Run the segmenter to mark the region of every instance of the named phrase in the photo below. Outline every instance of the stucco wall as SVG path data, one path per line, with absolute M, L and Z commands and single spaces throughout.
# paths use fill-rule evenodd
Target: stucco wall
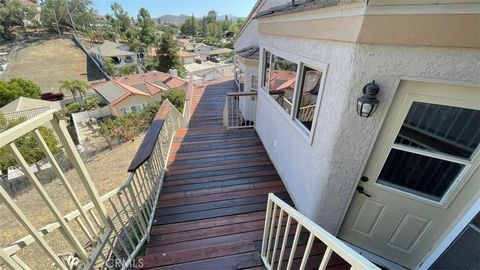
M 286 117 L 268 95 L 262 91 L 258 97 L 256 129 L 268 153 L 284 182 L 298 209 L 330 232 L 337 233 L 344 215 L 377 135 L 386 112 L 395 92 L 398 79 L 403 76 L 480 83 L 480 50 L 451 48 L 406 47 L 367 45 L 304 39 L 265 35 L 260 37 L 261 45 L 276 48 L 285 52 L 328 64 L 324 91 L 312 145 L 291 120 Z M 381 101 L 377 112 L 370 118 L 360 118 L 355 111 L 356 100 L 361 94 L 362 87 L 375 78 L 381 90 L 377 98 Z
M 252 76 L 258 76 L 258 66 L 245 65 L 242 61 L 238 61 L 238 67 L 243 71 L 245 80 L 244 81 L 244 92 L 252 92 Z M 240 110 L 245 120 L 255 121 L 255 101 L 250 97 L 244 97 L 240 99 Z
M 240 36 L 237 39 L 234 45 L 234 51 L 237 51 L 250 46 L 259 46 L 258 25 L 257 20 L 253 20 L 249 22 L 249 23 L 242 32 Z
M 125 114 L 121 111 L 121 109 L 132 105 L 143 104 L 146 106 L 151 102 L 153 102 L 153 99 L 146 96 L 134 95 L 128 97 L 121 102 L 112 107 L 112 111 L 113 115 L 117 116 L 121 116 Z

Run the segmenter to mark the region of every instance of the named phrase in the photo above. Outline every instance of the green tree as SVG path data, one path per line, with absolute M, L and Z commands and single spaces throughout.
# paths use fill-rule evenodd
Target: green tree
M 123 36 L 127 30 L 131 27 L 131 20 L 128 14 L 119 3 L 115 2 L 113 2 L 111 6 L 111 10 L 113 14 L 110 15 L 106 18 L 109 22 L 115 33 L 119 36 Z
M 218 22 L 217 21 L 217 19 L 218 13 L 214 10 L 210 10 L 212 11 L 209 11 L 206 17 L 207 24 L 214 23 Z
M 233 22 L 226 14 L 224 18 L 224 19 L 221 23 L 222 32 L 224 33 L 228 31 L 232 31 Z
M 105 60 L 102 66 L 102 69 L 110 76 L 115 76 L 116 72 L 116 69 L 112 59 L 111 58 L 107 58 L 109 59 Z
M 155 40 L 155 24 L 149 13 L 145 8 L 141 8 L 137 17 L 138 24 L 140 28 L 139 38 L 142 43 L 145 44 L 145 52 L 147 47 L 153 44 Z
M 69 14 L 71 21 L 72 27 L 87 33 L 88 30 L 92 30 L 91 26 L 97 23 L 98 19 L 95 11 L 93 7 L 93 0 L 68 0 L 67 10 Z
M 127 64 L 118 68 L 117 73 L 118 75 L 123 76 L 134 74 L 136 74 L 137 66 L 136 64 Z
M 19 78 L 15 78 L 8 81 L 0 81 L 0 107 L 1 107 L 20 97 L 26 97 L 39 99 L 41 95 L 40 87 L 31 81 Z
M 161 38 L 159 44 L 157 48 L 157 69 L 163 72 L 168 72 L 170 68 L 175 68 L 179 69 L 183 66 L 181 66 L 179 58 L 177 54 L 178 49 L 176 45 L 176 42 L 172 34 L 168 33 L 164 33 Z
M 165 92 L 161 95 L 161 101 L 162 103 L 166 99 L 170 101 L 179 112 L 183 112 L 184 105 L 185 101 L 185 90 L 180 88 L 173 88 L 175 89 L 170 89 Z
M 206 17 L 203 17 L 200 23 L 201 27 L 200 34 L 201 32 L 201 36 L 205 37 L 208 36 L 208 23 Z
M 62 36 L 61 28 L 65 27 L 68 23 L 67 18 L 68 14 L 67 7 L 67 2 L 64 0 L 44 0 L 43 3 L 41 13 L 40 12 L 41 17 L 41 21 L 43 25 L 50 29 L 55 29 L 60 37 Z
M 197 36 L 198 32 L 198 22 L 195 18 L 193 14 L 191 15 L 193 16 L 188 17 L 181 26 L 180 29 L 182 34 L 192 36 L 194 37 Z
M 17 147 L 27 163 L 29 164 L 33 164 L 45 158 L 44 154 L 39 147 L 35 139 L 31 133 L 27 134 L 15 140 L 14 142 Z M 55 136 L 53 130 L 44 127 L 40 127 L 39 131 L 46 143 L 48 147 L 53 154 L 59 153 L 61 150 L 59 146 Z M 8 167 L 15 165 L 17 163 L 5 147 L 2 148 L 0 148 L 0 168 L 1 172 L 5 175 L 8 171 Z M 15 120 L 9 121 L 0 112 L 0 131 L 4 131 L 25 121 L 25 118 L 20 118 Z
M 35 21 L 35 17 L 38 13 L 36 9 L 32 7 L 24 6 L 20 4 L 19 0 L 13 0 L 15 1 L 10 1 L 5 4 L 0 5 L 0 23 L 2 27 L 4 35 L 8 37 L 12 35 L 12 27 L 17 25 L 21 27 L 24 33 L 26 38 L 28 38 L 27 26 L 36 25 Z
M 82 100 L 83 100 L 83 96 L 87 91 L 89 87 L 88 83 L 78 80 L 63 80 L 59 82 L 61 83 L 60 90 L 65 91 L 69 91 L 72 95 L 76 103 L 76 95 L 79 94 L 81 99 Z

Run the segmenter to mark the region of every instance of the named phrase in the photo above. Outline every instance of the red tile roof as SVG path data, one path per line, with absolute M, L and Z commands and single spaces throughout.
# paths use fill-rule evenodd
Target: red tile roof
M 153 83 L 160 81 L 164 82 L 166 84 L 171 88 L 175 88 L 183 86 L 188 82 L 179 78 L 173 77 L 166 73 L 155 71 L 150 72 L 141 74 L 131 75 L 115 78 L 114 81 L 120 82 L 132 86 L 148 82 Z M 169 84 L 174 85 L 173 87 Z M 167 82 L 171 82 L 170 84 Z
M 271 74 L 270 81 L 269 79 L 270 90 L 279 90 L 288 88 L 294 86 L 296 79 L 296 72 L 294 71 L 278 70 L 273 70 Z
M 92 88 L 99 92 L 99 88 L 107 84 L 112 84 L 117 86 L 118 91 L 123 91 L 123 94 L 114 100 L 110 102 L 112 106 L 117 104 L 129 96 L 134 95 L 151 96 L 155 95 L 160 92 L 166 91 L 170 88 L 177 88 L 186 86 L 187 82 L 179 78 L 175 77 L 163 72 L 154 71 L 147 73 L 118 77 L 110 81 L 103 82 L 95 85 Z M 143 91 L 134 87 L 143 84 L 149 93 Z M 169 87 L 167 88 L 162 86 L 161 83 Z

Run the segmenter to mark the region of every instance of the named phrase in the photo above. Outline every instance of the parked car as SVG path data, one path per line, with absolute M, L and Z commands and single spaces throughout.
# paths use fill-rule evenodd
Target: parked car
M 59 93 L 48 92 L 41 94 L 41 99 L 43 100 L 54 101 L 63 100 L 64 98 L 64 94 L 59 92 Z

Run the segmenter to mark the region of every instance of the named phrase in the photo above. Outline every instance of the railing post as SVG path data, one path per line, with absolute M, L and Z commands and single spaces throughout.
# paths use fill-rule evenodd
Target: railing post
M 224 127 L 228 128 L 229 126 L 229 105 L 228 107 L 229 99 L 227 95 L 225 98 L 225 103 L 223 113 L 223 123 Z
M 370 262 L 340 240 L 335 237 L 309 219 L 304 216 L 292 207 L 271 193 L 268 198 L 267 207 L 267 212 L 264 229 L 262 243 L 261 258 L 267 269 L 274 269 L 277 259 L 276 255 L 284 213 L 288 216 L 280 253 L 278 260 L 277 269 L 283 269 L 282 264 L 287 239 L 290 232 L 290 226 L 292 219 L 296 222 L 296 228 L 286 268 L 287 270 L 291 269 L 294 261 L 301 232 L 303 228 L 309 235 L 307 243 L 303 252 L 300 264 L 296 269 L 305 269 L 309 260 L 314 241 L 318 240 L 326 246 L 326 248 L 318 269 L 325 269 L 333 253 L 339 256 L 354 269 L 363 270 L 380 270 L 377 266 Z M 269 254 L 272 242 L 273 231 L 275 228 L 276 212 L 279 208 L 280 213 L 277 224 L 275 239 L 272 252 L 271 260 L 269 260 Z
M 90 176 L 87 169 L 82 160 L 66 128 L 65 120 L 60 119 L 63 117 L 58 113 L 55 113 L 55 116 L 51 123 L 69 158 L 75 168 L 84 187 L 88 194 L 90 199 L 97 210 L 99 214 L 101 219 L 105 226 L 112 226 L 111 222 L 108 216 L 106 208 L 100 200 L 100 197 Z
M 257 92 L 244 92 L 240 93 L 236 92 L 231 93 L 227 93 L 225 101 L 223 120 L 224 126 L 228 128 L 249 128 L 254 127 L 256 120 L 256 110 Z M 253 125 L 251 122 L 253 117 Z
M 272 209 L 272 205 L 273 203 L 270 199 L 271 193 L 270 193 L 268 198 L 266 212 L 265 220 L 265 224 L 263 233 L 262 244 L 261 254 L 262 258 L 266 257 L 267 246 L 268 236 L 268 230 L 270 226 L 271 218 L 272 212 L 271 214 Z

